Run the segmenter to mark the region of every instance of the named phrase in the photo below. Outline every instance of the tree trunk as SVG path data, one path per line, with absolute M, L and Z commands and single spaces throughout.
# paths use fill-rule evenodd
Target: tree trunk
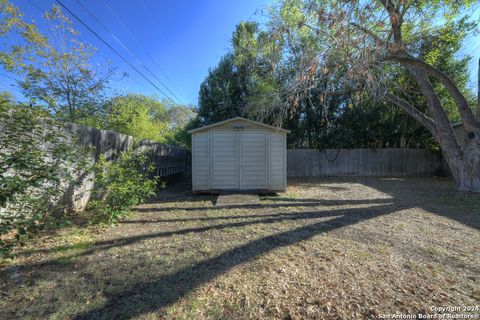
M 393 42 L 390 46 L 390 57 L 386 56 L 386 60 L 393 60 L 402 64 L 413 76 L 426 99 L 433 121 L 420 114 L 404 101 L 395 97 L 388 99 L 406 111 L 426 127 L 432 133 L 439 144 L 457 185 L 457 189 L 461 191 L 467 191 L 480 192 L 480 113 L 478 109 L 476 117 L 464 96 L 450 78 L 439 70 L 419 59 L 407 54 L 402 37 L 403 15 L 407 12 L 408 6 L 402 6 L 402 2 L 397 3 L 387 0 L 379 0 L 389 15 Z M 465 132 L 465 138 L 462 142 L 457 138 L 439 98 L 427 77 L 427 73 L 441 82 L 454 100 L 463 122 L 463 128 Z M 479 61 L 479 83 L 480 81 L 480 59 Z
M 463 152 L 463 156 L 460 158 L 451 158 L 445 157 L 453 176 L 456 183 L 456 186 L 459 191 L 480 192 L 480 148 L 468 148 Z
M 463 123 L 463 127 L 465 131 L 465 140 L 459 141 L 460 137 L 456 137 L 455 133 L 445 112 L 442 107 L 439 99 L 427 78 L 425 72 L 407 65 L 407 69 L 411 72 L 425 97 L 428 105 L 433 117 L 433 121 L 429 118 L 418 114 L 412 111 L 412 107 L 405 101 L 392 95 L 387 94 L 386 98 L 403 109 L 430 130 L 439 144 L 443 154 L 448 164 L 459 191 L 480 192 L 480 136 L 479 131 L 480 125 L 476 119 L 473 120 L 473 127 Z M 430 129 L 434 123 L 434 130 Z

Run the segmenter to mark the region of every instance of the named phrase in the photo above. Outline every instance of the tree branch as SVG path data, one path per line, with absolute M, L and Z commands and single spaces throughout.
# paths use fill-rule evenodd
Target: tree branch
M 453 159 L 461 157 L 461 147 L 456 137 L 452 126 L 445 111 L 443 109 L 440 101 L 432 85 L 428 79 L 425 71 L 407 65 L 407 69 L 411 72 L 424 96 L 431 111 L 435 123 L 436 133 L 437 133 L 435 137 L 442 147 L 442 149 L 447 158 Z
M 435 124 L 432 118 L 428 117 L 406 101 L 406 100 L 389 93 L 384 96 L 388 101 L 398 106 L 399 107 L 419 122 L 430 131 L 432 135 L 435 136 L 436 132 Z
M 426 72 L 438 80 L 442 83 L 453 98 L 456 104 L 463 121 L 464 125 L 469 128 L 479 130 L 478 124 L 470 107 L 464 96 L 450 78 L 441 71 L 419 59 L 416 58 L 409 55 L 391 55 L 384 58 L 384 60 L 390 61 L 394 61 L 422 70 Z
M 389 0 L 380 0 L 380 1 L 387 12 L 390 18 L 390 21 L 392 29 L 391 31 L 393 35 L 394 41 L 394 43 L 398 45 L 402 48 L 403 47 L 403 43 L 401 29 L 403 22 L 403 14 L 400 13 L 399 8 L 394 6 L 393 2 Z
M 310 89 L 310 92 L 314 94 L 321 94 L 327 96 L 343 96 L 356 92 L 361 90 L 353 88 L 351 89 L 333 90 L 327 90 L 329 91 L 322 90 L 318 88 L 314 88 Z
M 478 64 L 478 74 L 477 91 L 477 121 L 480 121 L 480 59 L 479 57 Z
M 354 22 L 351 22 L 351 25 L 368 35 L 374 39 L 377 44 L 384 45 L 387 43 L 372 31 Z

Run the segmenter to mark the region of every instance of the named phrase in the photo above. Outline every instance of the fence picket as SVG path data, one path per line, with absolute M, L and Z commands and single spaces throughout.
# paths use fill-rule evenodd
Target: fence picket
M 387 176 L 430 175 L 446 171 L 443 162 L 441 154 L 421 149 L 392 148 L 388 149 L 289 149 L 287 152 L 287 177 L 347 176 Z

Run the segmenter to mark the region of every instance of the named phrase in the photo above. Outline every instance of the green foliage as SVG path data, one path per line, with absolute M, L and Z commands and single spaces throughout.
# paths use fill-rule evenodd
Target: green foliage
M 349 38 L 347 33 L 352 27 L 345 15 L 345 10 L 350 7 L 369 8 L 352 12 L 352 19 L 383 37 L 388 32 L 380 32 L 389 25 L 375 21 L 379 16 L 369 13 L 383 11 L 383 6 L 376 0 L 362 2 L 291 0 L 284 0 L 270 10 L 270 16 L 263 29 L 253 22 L 240 22 L 232 36 L 232 50 L 220 60 L 217 67 L 211 70 L 200 88 L 198 122 L 203 125 L 223 120 L 237 115 L 282 126 L 292 131 L 288 136 L 288 147 L 335 148 L 405 146 L 439 149 L 430 133 L 395 105 L 380 98 L 385 89 L 408 101 L 427 116 L 431 116 L 424 97 L 411 75 L 398 65 L 382 64 L 382 71 L 380 75 L 375 74 L 366 52 L 377 52 L 371 48 L 357 53 L 353 48 L 372 43 L 370 36 L 357 32 L 355 37 Z M 406 16 L 403 33 L 409 48 L 415 56 L 426 61 L 449 76 L 473 105 L 475 99 L 467 87 L 469 57 L 459 59 L 457 55 L 465 38 L 472 32 L 474 25 L 462 11 L 468 3 L 446 2 L 439 1 L 431 8 L 423 1 Z M 459 120 L 459 112 L 453 100 L 445 88 L 436 79 L 430 79 L 450 120 L 454 122 Z M 355 61 L 359 57 L 365 57 L 365 70 Z M 418 19 L 422 14 L 429 23 L 419 28 L 424 22 Z M 443 14 L 442 24 L 438 24 L 438 16 Z M 340 93 L 330 95 L 322 93 L 331 91 Z
M 102 128 L 116 131 L 117 132 L 127 134 L 139 139 L 147 139 L 155 141 L 163 141 L 164 137 L 168 129 L 168 113 L 165 104 L 153 98 L 137 94 L 131 94 L 123 96 L 118 96 L 113 98 L 108 101 L 105 107 L 105 116 Z
M 200 86 L 199 99 L 199 121 L 201 125 L 211 124 L 231 117 L 244 115 L 243 111 L 246 105 L 245 96 L 248 96 L 248 88 L 246 87 L 245 74 L 236 69 L 233 56 L 229 54 L 221 59 L 218 66 L 214 69 L 210 70 L 208 76 Z
M 102 67 L 94 68 L 90 63 L 97 49 L 82 41 L 79 34 L 73 27 L 72 21 L 62 13 L 59 6 L 53 6 L 51 10 L 46 12 L 43 17 L 51 27 L 48 38 L 41 34 L 33 23 L 27 23 L 19 9 L 5 0 L 0 3 L 0 35 L 15 34 L 19 40 L 12 47 L 5 46 L 0 52 L 0 65 L 7 71 L 15 72 L 21 79 L 19 83 L 25 96 L 30 99 L 31 104 L 43 106 L 51 114 L 62 120 L 79 123 L 86 122 L 92 117 L 101 113 L 107 89 L 109 79 L 114 71 L 109 62 L 101 63 Z
M 9 50 L 0 51 L 0 63 L 7 71 L 13 71 L 16 67 L 25 65 L 24 59 L 26 54 L 32 51 L 32 48 L 36 48 L 44 46 L 46 43 L 46 39 L 39 31 L 34 24 L 25 22 L 23 18 L 23 15 L 17 7 L 6 0 L 0 0 L 0 36 L 6 36 L 9 34 L 13 33 L 20 36 L 25 40 L 25 44 L 12 46 Z
M 73 138 L 63 135 L 62 123 L 67 121 L 104 129 L 110 129 L 142 139 L 186 145 L 186 126 L 194 115 L 192 109 L 187 107 L 170 107 L 156 99 L 134 94 L 107 99 L 109 78 L 114 72 L 109 63 L 97 63 L 98 68 L 91 63 L 97 49 L 80 40 L 80 35 L 73 27 L 73 23 L 56 5 L 42 16 L 51 27 L 48 38 L 41 34 L 34 23 L 27 23 L 21 11 L 7 0 L 0 0 L 0 37 L 11 36 L 18 40 L 14 45 L 5 43 L 0 50 L 0 65 L 6 71 L 16 73 L 24 95 L 30 100 L 30 107 L 13 105 L 11 95 L 5 91 L 0 93 L 0 255 L 7 254 L 15 243 L 20 243 L 46 227 L 58 224 L 67 205 L 65 193 L 79 183 L 78 178 L 86 170 L 86 150 L 78 150 Z M 89 207 L 93 211 L 93 220 L 111 223 L 128 212 L 130 207 L 141 202 L 153 193 L 157 182 L 148 178 L 149 170 L 141 169 L 146 160 L 144 156 L 129 152 L 121 155 L 117 161 L 107 163 L 104 157 L 96 166 L 96 187 L 93 200 Z
M 7 255 L 12 247 L 37 233 L 46 227 L 60 222 L 53 217 L 61 214 L 67 204 L 61 200 L 67 189 L 77 183 L 76 178 L 82 170 L 86 168 L 86 163 L 83 151 L 78 151 L 72 144 L 72 139 L 63 135 L 63 130 L 58 123 L 47 117 L 43 111 L 29 107 L 14 106 L 4 100 L 0 102 L 0 250 L 0 256 Z
M 279 106 L 276 103 L 281 103 L 281 96 L 282 75 L 275 72 L 282 71 L 276 67 L 282 57 L 281 42 L 274 34 L 262 31 L 255 22 L 240 22 L 232 36 L 232 51 L 223 57 L 216 68 L 210 70 L 208 76 L 201 85 L 199 96 L 199 104 L 198 121 L 203 125 L 227 119 L 236 116 L 242 116 L 254 119 L 261 119 L 267 122 L 273 122 L 278 119 L 276 110 L 271 109 Z
M 383 101 L 371 101 L 364 101 L 359 105 L 349 104 L 342 113 L 342 116 L 332 123 L 320 141 L 321 146 L 332 148 L 353 148 L 359 146 L 365 148 L 405 147 L 412 148 L 424 148 L 438 151 L 438 147 L 430 133 L 421 125 L 398 108 L 390 104 Z
M 34 62 L 22 68 L 21 72 L 26 72 L 26 78 L 21 84 L 26 96 L 30 98 L 33 102 L 45 105 L 48 110 L 63 120 L 80 123 L 83 119 L 100 112 L 109 80 L 114 71 L 113 67 L 107 67 L 105 71 L 100 71 L 93 67 L 90 62 L 94 55 L 96 49 L 90 45 L 80 40 L 79 34 L 73 27 L 72 21 L 62 13 L 58 6 L 53 6 L 50 12 L 45 13 L 45 19 L 53 25 L 52 33 L 56 36 L 47 39 L 47 44 L 38 50 L 34 58 Z
M 164 101 L 160 101 L 153 97 L 149 97 L 139 94 L 129 94 L 122 96 L 117 96 L 112 98 L 105 104 L 104 113 L 101 117 L 92 118 L 88 121 L 92 126 L 110 130 L 130 135 L 139 140 L 147 139 L 149 140 L 181 146 L 185 146 L 186 127 L 195 117 L 196 113 L 193 107 L 177 105 L 171 105 Z
M 188 130 L 198 127 L 199 125 L 197 121 L 197 113 L 195 107 L 191 106 L 186 106 L 179 105 L 175 106 L 169 106 L 168 110 L 169 122 L 169 130 L 165 137 L 165 143 L 170 145 L 174 145 L 186 149 L 190 149 L 191 143 L 190 134 L 188 134 Z
M 144 153 L 137 154 L 131 150 L 121 153 L 117 159 L 113 161 L 108 161 L 102 155 L 94 168 L 95 176 L 95 184 L 92 196 L 94 200 L 90 201 L 88 208 L 92 212 L 91 221 L 97 223 L 104 223 L 111 224 L 128 215 L 130 212 L 131 207 L 139 204 L 149 197 L 154 195 L 157 184 L 157 179 L 150 179 L 149 176 L 153 169 L 152 167 L 144 168 L 147 161 Z
M 82 41 L 79 32 L 75 30 L 69 17 L 63 14 L 59 6 L 54 6 L 42 16 L 50 27 L 47 37 L 40 33 L 34 22 L 27 24 L 21 11 L 7 0 L 0 0 L 0 36 L 14 36 L 17 40 L 14 46 L 6 44 L 0 50 L 0 65 L 7 71 L 16 73 L 23 92 L 33 105 L 42 106 L 46 111 L 60 120 L 72 122 L 92 127 L 111 130 L 130 135 L 140 140 L 146 139 L 183 145 L 183 128 L 194 116 L 191 106 L 170 106 L 165 102 L 138 94 L 130 94 L 108 98 L 109 92 L 109 80 L 114 71 L 109 61 L 97 63 L 95 68 L 91 62 L 96 53 L 96 48 Z M 177 142 L 177 138 L 182 140 Z
M 474 105 L 474 94 L 467 88 L 469 77 L 468 65 L 472 57 L 468 56 L 462 58 L 456 57 L 459 51 L 468 34 L 470 34 L 475 27 L 475 23 L 469 22 L 465 17 L 452 21 L 447 22 L 433 31 L 429 30 L 422 31 L 416 38 L 414 43 L 415 53 L 419 55 L 424 61 L 440 70 L 450 78 L 458 87 L 465 96 L 470 104 Z M 460 121 L 460 115 L 453 99 L 443 85 L 435 79 L 430 78 L 436 92 L 439 96 L 443 107 L 452 122 Z M 420 93 L 416 94 L 422 100 Z
M 176 127 L 171 131 L 171 135 L 168 136 L 166 143 L 172 145 L 189 150 L 191 149 L 191 136 L 188 132 L 189 130 L 200 127 L 200 125 L 198 117 L 193 117 L 189 122 L 182 126 Z

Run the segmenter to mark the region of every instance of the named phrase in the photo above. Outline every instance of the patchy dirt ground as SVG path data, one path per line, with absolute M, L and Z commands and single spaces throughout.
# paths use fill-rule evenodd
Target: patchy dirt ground
M 453 192 L 451 180 L 443 178 L 333 178 L 331 179 L 289 181 L 288 193 L 262 197 L 260 206 L 218 208 L 213 205 L 214 197 L 207 195 L 192 195 L 187 184 L 178 184 L 164 190 L 153 201 L 138 208 L 136 214 L 116 227 L 83 229 L 74 227 L 40 238 L 18 251 L 16 259 L 4 263 L 0 270 L 0 319 L 112 319 L 125 318 L 158 319 L 375 319 L 383 314 L 402 313 L 433 313 L 430 307 L 480 306 L 480 199 L 478 195 Z

